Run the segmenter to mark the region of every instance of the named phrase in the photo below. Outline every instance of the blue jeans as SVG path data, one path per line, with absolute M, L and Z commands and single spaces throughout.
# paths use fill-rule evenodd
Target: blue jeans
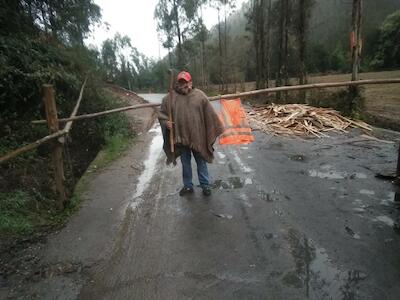
M 208 172 L 207 163 L 202 157 L 199 152 L 196 152 L 188 147 L 184 146 L 180 148 L 183 178 L 184 188 L 193 188 L 192 176 L 191 157 L 192 152 L 197 165 L 197 170 L 199 182 L 202 188 L 209 186 L 209 177 Z

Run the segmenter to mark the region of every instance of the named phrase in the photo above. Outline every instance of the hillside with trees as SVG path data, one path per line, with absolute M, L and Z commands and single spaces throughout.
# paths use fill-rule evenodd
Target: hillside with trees
M 193 73 L 197 83 L 206 86 L 206 84 L 219 84 L 222 90 L 225 83 L 255 81 L 259 78 L 258 87 L 267 86 L 266 78 L 278 80 L 278 85 L 284 83 L 286 77 L 300 77 L 299 82 L 304 82 L 305 73 L 348 72 L 351 68 L 351 60 L 349 43 L 352 11 L 352 1 L 323 1 L 301 0 L 264 1 L 250 0 L 241 7 L 235 7 L 231 1 L 160 1 L 158 6 L 164 8 L 163 14 L 157 8 L 155 14 L 159 21 L 159 28 L 164 37 L 163 44 L 171 53 L 163 60 L 177 68 L 183 65 Z M 363 2 L 362 37 L 363 35 L 361 70 L 370 71 L 389 67 L 376 62 L 379 55 L 378 47 L 385 35 L 384 22 L 386 18 L 400 8 L 400 0 L 387 0 L 378 2 L 367 0 Z M 202 7 L 207 5 L 212 6 L 220 12 L 219 22 L 209 31 L 203 26 Z M 176 27 L 175 12 L 185 16 L 179 23 L 183 30 Z M 188 12 L 187 6 L 192 2 L 197 4 Z M 189 12 L 195 17 L 189 18 Z

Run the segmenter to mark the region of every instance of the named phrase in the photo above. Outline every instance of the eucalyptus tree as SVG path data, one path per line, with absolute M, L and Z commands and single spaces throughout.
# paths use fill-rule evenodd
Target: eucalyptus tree
M 248 22 L 250 26 L 252 34 L 256 57 L 256 88 L 259 89 L 269 85 L 270 61 L 270 47 L 271 15 L 271 10 L 272 0 L 265 1 L 263 0 L 253 0 L 251 4 L 252 4 L 247 15 Z
M 87 37 L 90 32 L 92 24 L 93 25 L 100 22 L 101 18 L 101 11 L 99 6 L 95 4 L 93 0 L 21 0 L 17 1 L 12 1 L 19 3 L 19 7 L 23 10 L 26 15 L 31 21 L 33 25 L 47 33 L 52 35 L 56 39 L 68 44 L 75 46 L 83 46 L 83 40 Z
M 183 69 L 187 64 L 187 56 L 186 58 L 183 45 L 184 41 L 192 36 L 192 27 L 196 19 L 199 6 L 203 1 L 201 0 L 159 0 L 156 6 L 154 14 L 157 21 L 157 30 L 163 35 L 164 39 L 163 47 L 171 49 L 176 45 L 177 51 L 177 61 L 175 65 L 180 69 Z
M 167 4 L 171 1 L 165 0 L 160 0 L 156 6 L 155 10 L 154 15 L 157 20 L 157 31 L 161 34 L 162 38 L 161 39 L 163 43 L 162 44 L 164 48 L 168 49 L 170 68 L 173 65 L 171 56 L 171 52 L 175 45 L 174 41 L 175 29 L 173 22 L 173 18 L 172 11 Z
M 298 25 L 295 27 L 297 35 L 299 64 L 298 73 L 299 83 L 300 85 L 307 84 L 307 71 L 306 67 L 307 47 L 308 41 L 309 25 L 313 7 L 315 4 L 315 0 L 298 0 L 297 7 L 297 12 L 294 23 Z M 306 96 L 306 91 L 301 91 L 299 101 L 304 103 Z
M 209 5 L 217 10 L 218 20 L 217 29 L 218 27 L 218 48 L 219 58 L 218 62 L 219 68 L 219 78 L 220 90 L 221 92 L 226 90 L 226 82 L 228 70 L 229 69 L 227 57 L 228 55 L 228 38 L 227 13 L 231 12 L 235 9 L 236 5 L 236 0 L 210 0 Z M 224 15 L 223 32 L 222 29 L 221 12 L 222 8 L 224 11 Z

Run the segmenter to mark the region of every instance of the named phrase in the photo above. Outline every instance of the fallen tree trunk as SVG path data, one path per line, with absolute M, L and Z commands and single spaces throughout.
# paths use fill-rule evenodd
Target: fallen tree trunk
M 211 101 L 218 100 L 222 98 L 227 99 L 250 96 L 267 93 L 271 93 L 283 91 L 289 91 L 310 89 L 327 88 L 331 87 L 350 86 L 366 85 L 375 84 L 387 84 L 400 83 L 400 79 L 378 79 L 374 80 L 366 80 L 352 81 L 329 83 L 321 83 L 302 85 L 290 86 L 286 86 L 271 88 L 240 93 L 234 94 L 220 95 L 207 98 Z
M 54 133 L 36 141 L 13 151 L 4 156 L 0 157 L 0 164 L 17 156 L 34 149 L 43 144 L 57 138 L 66 134 L 68 133 L 64 130 L 60 130 L 60 131 Z

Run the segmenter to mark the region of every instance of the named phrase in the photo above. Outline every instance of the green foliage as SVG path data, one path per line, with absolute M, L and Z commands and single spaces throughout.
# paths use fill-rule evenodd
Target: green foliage
M 32 200 L 28 193 L 18 190 L 12 193 L 0 193 L 0 236 L 6 234 L 10 235 L 19 234 L 28 234 L 32 232 L 34 227 L 34 222 L 36 215 L 36 208 L 33 204 Z
M 116 113 L 118 114 L 114 114 L 106 116 L 105 116 L 103 121 L 102 122 L 102 130 L 103 130 L 106 142 L 116 136 L 124 137 L 125 138 L 130 137 L 131 133 L 129 129 L 129 122 L 126 116 L 127 115 Z
M 371 66 L 378 67 L 393 68 L 400 67 L 400 9 L 394 13 L 388 16 L 383 23 L 380 30 L 379 45 L 376 53 L 374 58 L 371 62 Z
M 349 60 L 347 56 L 348 55 L 341 44 L 339 43 L 338 43 L 335 48 L 330 55 L 330 60 L 329 69 L 339 71 L 343 73 L 348 72 L 350 67 Z
M 34 116 L 38 117 L 41 110 L 41 85 L 45 83 L 51 83 L 55 85 L 58 90 L 64 92 L 63 98 L 75 93 L 82 81 L 81 75 L 76 74 L 80 71 L 79 64 L 74 57 L 74 52 L 70 50 L 51 43 L 46 45 L 41 39 L 32 39 L 27 37 L 22 39 L 4 37 L 0 37 L 0 107 L 2 119 L 12 119 L 18 117 L 18 119 L 26 120 Z
M 156 62 L 147 58 L 147 57 L 138 51 L 136 47 L 132 46 L 129 37 L 120 35 L 118 32 L 114 37 L 103 42 L 101 53 L 101 66 L 107 81 L 116 83 L 121 86 L 131 90 L 140 91 L 147 91 L 153 89 L 161 89 L 165 88 L 164 75 L 162 74 L 167 74 L 168 67 L 166 63 L 163 61 Z
M 309 47 L 307 63 L 307 68 L 310 73 L 326 72 L 326 71 L 330 70 L 329 53 L 325 47 L 321 44 L 314 44 Z

